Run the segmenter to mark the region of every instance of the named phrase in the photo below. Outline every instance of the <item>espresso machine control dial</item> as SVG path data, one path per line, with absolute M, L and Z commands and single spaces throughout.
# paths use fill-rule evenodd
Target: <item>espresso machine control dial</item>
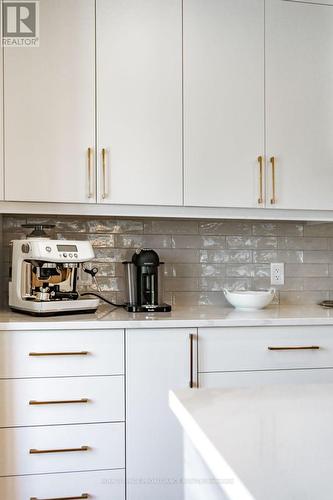
M 27 243 L 23 243 L 21 247 L 22 253 L 26 254 L 29 253 L 30 249 L 30 245 Z

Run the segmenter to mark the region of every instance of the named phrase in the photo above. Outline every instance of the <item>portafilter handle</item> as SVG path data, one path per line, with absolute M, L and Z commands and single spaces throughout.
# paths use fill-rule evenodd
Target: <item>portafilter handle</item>
M 92 269 L 83 268 L 83 271 L 92 276 L 92 278 L 96 278 L 95 277 L 98 272 L 98 268 L 97 267 L 93 267 Z
M 103 290 L 101 290 L 97 280 L 96 278 L 97 272 L 98 274 L 98 269 L 97 267 L 93 267 L 92 269 L 83 268 L 83 271 L 90 275 L 91 275 L 92 279 L 96 286 L 98 291 L 100 292 Z

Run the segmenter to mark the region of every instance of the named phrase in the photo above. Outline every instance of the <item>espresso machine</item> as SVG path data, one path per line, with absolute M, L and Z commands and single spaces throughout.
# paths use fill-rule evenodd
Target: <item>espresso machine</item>
M 77 290 L 77 284 L 80 269 L 94 276 L 97 271 L 86 269 L 84 264 L 94 259 L 94 251 L 89 241 L 79 241 L 55 240 L 48 238 L 43 229 L 55 226 L 36 226 L 27 224 L 22 227 L 34 227 L 34 231 L 24 240 L 12 240 L 11 245 L 11 273 L 9 285 L 9 305 L 11 309 L 37 316 L 48 316 L 60 314 L 85 313 L 95 312 L 99 304 L 98 298 L 88 298 L 80 296 Z
M 164 263 L 160 262 L 158 254 L 153 250 L 144 248 L 136 251 L 133 256 L 131 261 L 127 261 L 123 262 L 125 269 L 125 284 L 127 295 L 125 308 L 130 312 L 166 312 L 171 311 L 171 305 L 163 303 L 163 285 Z

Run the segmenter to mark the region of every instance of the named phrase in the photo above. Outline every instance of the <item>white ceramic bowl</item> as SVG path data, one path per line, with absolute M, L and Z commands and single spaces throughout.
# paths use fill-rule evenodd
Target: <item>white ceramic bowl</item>
M 266 291 L 239 291 L 231 292 L 226 289 L 223 290 L 226 298 L 229 303 L 238 309 L 245 310 L 256 310 L 261 309 L 265 307 L 271 303 L 274 297 L 275 289 L 271 288 Z

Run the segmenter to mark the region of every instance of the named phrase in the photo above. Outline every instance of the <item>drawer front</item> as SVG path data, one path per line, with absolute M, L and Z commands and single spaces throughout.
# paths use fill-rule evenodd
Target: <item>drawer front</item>
M 5 403 L 0 406 L 0 427 L 82 423 L 87 422 L 101 422 L 120 421 L 124 420 L 124 376 L 106 376 L 102 377 L 45 378 L 37 379 L 14 379 L 0 380 L 0 388 L 1 400 Z
M 110 423 L 108 424 L 99 424 L 60 426 L 0 429 L 0 448 L 2 452 L 0 456 L 0 476 L 5 476 L 59 472 L 82 471 L 120 468 L 124 468 L 124 423 Z M 77 451 L 59 451 L 45 452 L 45 450 L 79 450 Z M 31 453 L 30 450 L 37 450 L 45 453 Z
M 333 367 L 333 326 L 313 326 L 279 327 L 223 328 L 199 329 L 199 372 L 281 369 L 314 368 L 324 368 Z
M 239 372 L 223 372 L 199 373 L 199 388 L 220 388 L 241 387 L 271 384 L 292 384 L 333 383 L 333 369 L 308 369 L 304 370 L 283 370 Z
M 43 475 L 16 477 L 0 478 L 0 498 L 3 500 L 31 500 L 32 498 L 36 500 L 49 500 L 53 499 L 64 500 L 70 498 L 101 500 L 125 500 L 125 477 L 124 470 L 106 470 L 99 472 L 91 472 L 60 474 Z
M 106 331 L 108 330 L 84 331 L 67 330 L 69 331 L 0 332 L 0 378 L 17 378 L 90 375 L 115 375 L 124 373 L 124 334 L 123 330 Z

